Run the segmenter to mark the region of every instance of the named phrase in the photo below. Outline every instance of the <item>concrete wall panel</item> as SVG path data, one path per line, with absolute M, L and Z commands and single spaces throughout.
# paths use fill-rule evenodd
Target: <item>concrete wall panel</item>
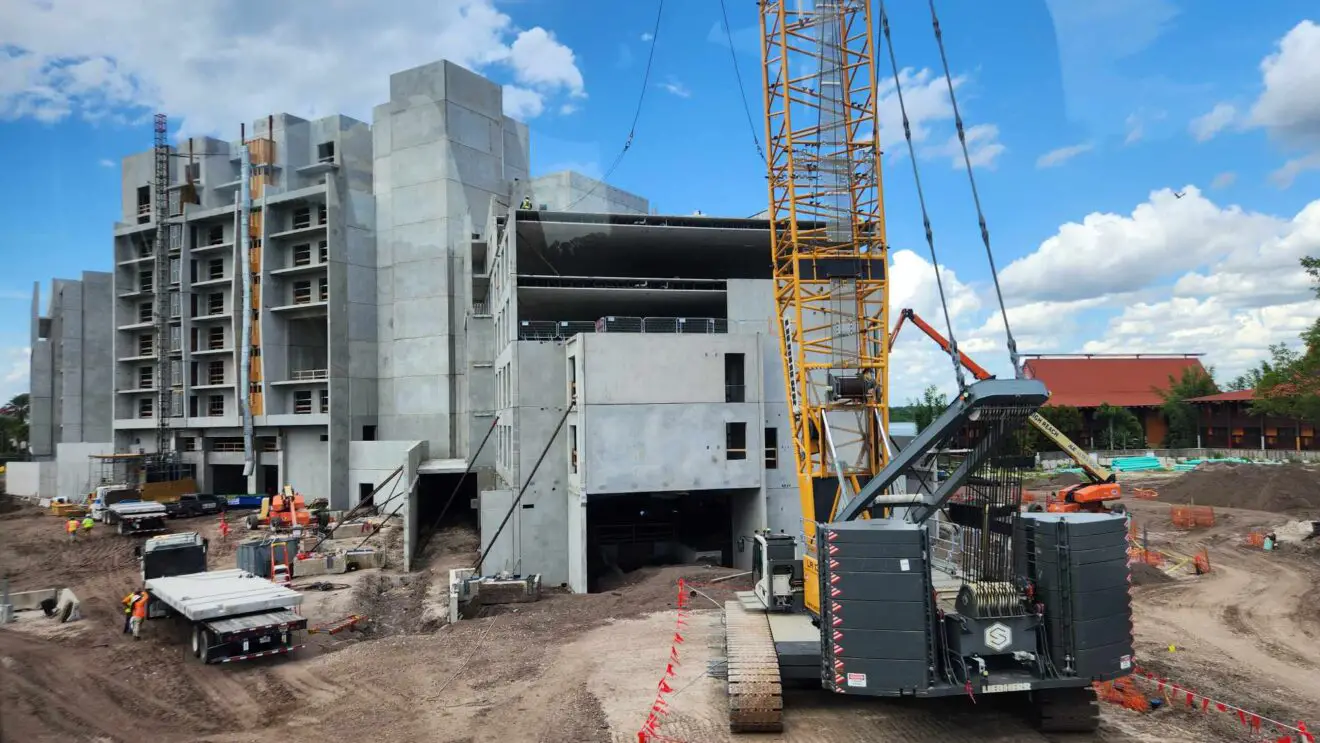
M 325 432 L 318 428 L 289 428 L 284 431 L 284 464 L 283 479 L 298 491 L 312 497 L 330 497 L 330 486 L 327 469 L 327 458 L 328 442 L 320 441 L 320 435 Z

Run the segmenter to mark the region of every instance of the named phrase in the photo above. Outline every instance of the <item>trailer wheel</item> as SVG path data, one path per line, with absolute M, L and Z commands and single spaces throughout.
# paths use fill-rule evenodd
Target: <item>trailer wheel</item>
M 1109 508 L 1109 511 L 1114 514 L 1122 515 L 1127 513 L 1127 507 L 1123 504 L 1119 503 L 1114 505 Z
M 202 664 L 206 664 L 208 659 L 208 649 L 210 642 L 210 632 L 201 626 L 194 626 L 192 636 L 192 653 Z

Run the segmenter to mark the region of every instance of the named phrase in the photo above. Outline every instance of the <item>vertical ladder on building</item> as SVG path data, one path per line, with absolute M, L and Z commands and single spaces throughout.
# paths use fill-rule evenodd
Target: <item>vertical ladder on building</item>
M 155 456 L 161 470 L 167 464 L 169 453 L 172 449 L 170 426 L 172 388 L 170 356 L 173 349 L 170 345 L 170 266 L 171 234 L 169 193 L 171 154 L 167 136 L 168 122 L 166 114 L 160 113 L 154 115 L 154 203 L 155 235 L 151 292 L 154 326 L 156 361 L 155 385 L 156 389 L 156 404 L 153 413 L 157 418 Z

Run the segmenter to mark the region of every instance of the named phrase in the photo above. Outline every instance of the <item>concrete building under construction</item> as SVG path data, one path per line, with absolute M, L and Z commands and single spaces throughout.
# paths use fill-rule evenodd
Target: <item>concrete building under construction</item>
M 219 494 L 269 492 L 284 483 L 348 509 L 402 468 L 375 503 L 404 518 L 406 563 L 449 501 L 460 504 L 449 512 L 478 523 L 487 553 L 483 571 L 541 572 L 546 583 L 585 592 L 601 575 L 650 563 L 698 559 L 747 566 L 755 528 L 799 531 L 799 510 L 770 281 L 767 221 L 654 215 L 647 200 L 570 171 L 530 178 L 528 127 L 504 115 L 500 85 L 443 60 L 390 76 L 390 100 L 374 108 L 371 124 L 341 116 L 310 121 L 283 113 L 243 125 L 238 140 L 198 138 L 178 143 L 170 152 L 165 262 L 154 251 L 158 212 L 151 150 L 123 160 L 121 220 L 114 228 L 112 379 L 103 380 L 113 418 L 99 451 L 153 452 L 164 406 L 169 443 L 203 491 Z M 89 468 L 84 454 L 58 464 L 70 483 Z M 245 453 L 243 401 L 251 412 L 251 452 Z

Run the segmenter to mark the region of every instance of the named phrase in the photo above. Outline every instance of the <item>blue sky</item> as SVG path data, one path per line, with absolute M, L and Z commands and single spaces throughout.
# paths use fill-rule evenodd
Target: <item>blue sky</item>
M 1315 314 L 1304 284 L 1288 276 L 1298 254 L 1320 254 L 1320 206 L 1308 215 L 1311 233 L 1292 223 L 1320 189 L 1320 91 L 1320 29 L 1299 24 L 1320 18 L 1311 1 L 1275 0 L 1251 9 L 1223 0 L 1026 0 L 1009 4 L 946 0 L 938 4 L 963 118 L 997 146 L 975 170 L 1020 345 L 1027 351 L 1204 351 L 1220 370 L 1240 371 L 1274 341 L 1295 338 L 1296 317 Z M 31 283 L 110 267 L 110 229 L 118 210 L 118 160 L 151 145 L 148 111 L 159 108 L 190 130 L 236 137 L 238 123 L 277 110 L 312 116 L 338 111 L 369 120 L 371 106 L 385 99 L 389 71 L 448 56 L 516 88 L 531 128 L 534 171 L 570 166 L 600 174 L 622 147 L 638 98 L 658 3 L 459 0 L 443 3 L 400 0 L 389 14 L 327 13 L 308 28 L 248 27 L 244 8 L 255 3 L 194 3 L 199 20 L 182 43 L 213 50 L 208 61 L 167 48 L 151 54 L 153 24 L 168 24 L 139 0 L 125 0 L 111 13 L 90 0 L 17 1 L 17 21 L 0 29 L 0 168 L 12 176 L 0 183 L 6 271 L 0 282 L 0 396 L 24 384 L 10 368 L 26 344 Z M 754 148 L 717 1 L 668 0 L 654 44 L 654 64 L 633 146 L 609 180 L 649 199 L 660 212 L 746 216 L 765 209 L 764 168 Z M 943 149 L 953 130 L 940 92 L 944 86 L 926 4 L 892 2 L 891 24 L 909 101 L 927 133 L 918 155 L 940 252 L 957 298 L 958 331 L 987 363 L 1005 368 L 965 173 Z M 892 249 L 917 251 L 894 260 L 894 304 L 909 303 L 935 319 L 930 274 L 908 160 L 893 128 L 886 130 L 886 203 Z M 727 0 L 733 46 L 758 139 L 764 140 L 756 4 Z M 908 391 L 945 368 L 915 340 L 900 346 L 913 373 L 896 387 Z M 264 69 L 225 63 L 263 40 Z M 265 83 L 283 60 L 298 60 L 288 82 Z M 1261 66 L 1292 32 L 1271 78 Z M 357 58 L 331 58 L 325 49 L 355 49 Z M 1296 174 L 1288 184 L 1277 172 L 1292 160 Z M 882 55 L 882 86 L 893 74 Z

